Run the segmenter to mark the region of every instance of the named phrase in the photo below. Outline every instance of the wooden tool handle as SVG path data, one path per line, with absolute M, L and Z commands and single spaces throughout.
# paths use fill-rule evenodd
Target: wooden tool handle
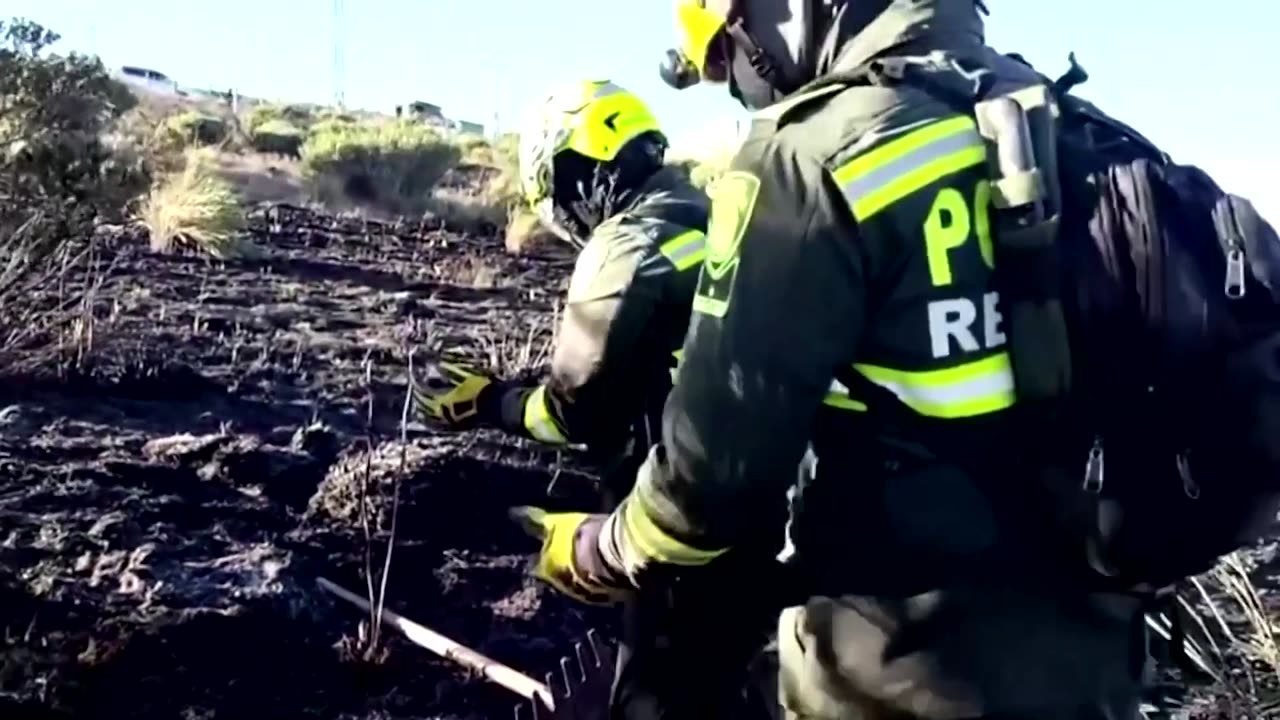
M 554 707 L 554 702 L 548 687 L 525 674 L 484 655 L 426 627 L 401 616 L 384 607 L 381 612 L 382 620 L 398 629 L 412 642 L 442 657 L 478 671 L 490 680 L 530 700 L 538 697 L 549 707 Z M 318 578 L 317 583 L 322 589 L 367 611 L 371 610 L 369 602 L 363 597 L 349 591 L 324 578 Z

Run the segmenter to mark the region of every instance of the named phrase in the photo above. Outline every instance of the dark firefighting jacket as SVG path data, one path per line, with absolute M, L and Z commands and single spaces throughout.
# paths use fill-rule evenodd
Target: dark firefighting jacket
M 884 634 L 867 640 L 864 672 L 870 689 L 879 680 L 915 681 L 926 695 L 941 683 L 978 702 L 980 712 L 1092 695 L 1103 684 L 1129 675 L 1136 601 L 1101 602 L 1071 580 L 1085 566 L 1079 547 L 1057 530 L 1053 498 L 1023 449 L 1032 445 L 1016 401 L 1005 329 L 992 279 L 991 186 L 984 144 L 973 116 L 914 86 L 839 82 L 874 61 L 904 58 L 963 95 L 980 76 L 1000 95 L 1043 81 L 1034 71 L 987 48 L 974 0 L 895 0 L 877 19 L 823 45 L 836 48 L 817 83 L 756 115 L 747 142 L 715 190 L 704 265 L 680 371 L 665 410 L 662 443 L 644 464 L 632 493 L 606 523 L 600 552 L 638 583 L 676 567 L 701 565 L 775 528 L 778 508 L 808 441 L 818 458 L 813 477 L 801 488 L 790 522 L 795 561 L 810 593 L 863 598 L 866 614 Z M 990 593 L 1054 583 L 1066 589 L 1061 612 L 1029 612 L 1025 624 L 982 629 L 976 620 Z M 938 716 L 962 716 L 976 707 L 940 707 Z M 986 588 L 970 595 L 955 588 Z
M 491 423 L 549 445 L 584 444 L 594 456 L 609 463 L 630 452 L 642 453 L 658 440 L 657 422 L 671 382 L 670 377 L 687 330 L 690 306 L 704 252 L 707 198 L 675 168 L 663 168 L 642 187 L 631 204 L 596 227 L 578 257 L 571 278 L 548 377 L 535 385 L 501 384 L 499 401 L 483 405 L 494 408 Z

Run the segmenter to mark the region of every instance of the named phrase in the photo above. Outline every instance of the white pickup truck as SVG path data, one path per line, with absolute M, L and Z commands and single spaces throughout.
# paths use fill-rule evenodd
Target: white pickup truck
M 170 96 L 176 96 L 185 95 L 176 82 L 164 74 L 154 70 L 132 66 L 122 66 L 115 74 L 118 79 L 128 85 L 148 90 L 154 93 Z

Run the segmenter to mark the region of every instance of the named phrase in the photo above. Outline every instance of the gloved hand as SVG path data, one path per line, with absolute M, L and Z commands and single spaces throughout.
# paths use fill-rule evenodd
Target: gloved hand
M 609 605 L 622 600 L 629 590 L 621 581 L 610 581 L 617 576 L 606 568 L 598 550 L 599 537 L 606 515 L 569 512 L 556 513 L 529 506 L 513 507 L 510 514 L 530 535 L 542 541 L 539 557 L 534 569 L 534 575 L 565 595 L 584 603 L 595 605 Z
M 489 378 L 452 363 L 440 362 L 430 368 L 425 378 L 411 378 L 414 405 L 422 417 L 428 420 L 444 424 L 453 429 L 462 430 L 475 427 L 479 420 L 480 395 L 494 382 Z

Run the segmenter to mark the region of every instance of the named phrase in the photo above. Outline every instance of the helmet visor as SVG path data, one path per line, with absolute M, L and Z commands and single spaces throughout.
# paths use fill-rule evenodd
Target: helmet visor
M 714 83 L 724 83 L 727 79 L 728 56 L 724 29 L 732 0 L 677 0 L 676 7 L 677 50 L 697 69 L 702 81 Z

